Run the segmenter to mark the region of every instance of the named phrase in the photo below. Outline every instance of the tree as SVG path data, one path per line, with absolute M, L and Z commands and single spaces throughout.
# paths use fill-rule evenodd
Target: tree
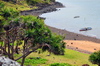
M 64 45 L 65 43 L 61 40 L 65 39 L 63 37 L 59 35 L 53 34 L 50 30 L 44 23 L 41 19 L 37 19 L 37 17 L 29 16 L 20 16 L 22 17 L 18 19 L 22 19 L 20 20 L 24 22 L 20 23 L 22 24 L 22 28 L 24 31 L 24 33 L 21 38 L 22 38 L 23 41 L 24 39 L 23 51 L 23 55 L 17 59 L 16 60 L 20 59 L 21 57 L 22 59 L 22 65 L 20 66 L 23 66 L 24 61 L 27 56 L 31 53 L 40 48 L 41 49 L 44 51 L 47 50 L 50 52 L 52 52 L 57 55 L 60 55 L 58 54 L 63 55 L 64 53 L 64 47 L 65 49 Z
M 31 15 L 27 16 L 19 16 L 19 12 L 15 10 L 10 9 L 3 7 L 0 11 L 1 16 L 0 17 L 3 17 L 1 18 L 0 19 L 0 28 L 1 26 L 0 30 L 2 30 L 0 34 L 0 48 L 3 52 L 3 54 L 9 57 L 9 58 L 18 61 L 16 60 L 22 59 L 22 61 L 21 66 L 25 65 L 24 64 L 25 58 L 31 53 L 37 50 L 38 49 L 42 49 L 42 51 L 46 51 L 47 49 L 51 54 L 51 52 L 57 55 L 64 55 L 64 47 L 65 49 L 64 45 L 65 43 L 63 41 L 64 37 L 56 34 L 52 33 L 49 28 L 45 25 L 43 20 L 38 18 Z M 20 57 L 16 58 L 14 58 L 14 54 L 20 54 Z M 22 49 L 20 53 L 18 50 L 18 48 L 21 48 Z
M 40 48 L 41 49 L 44 51 L 47 50 L 50 52 L 52 52 L 57 55 L 60 55 L 58 54 L 63 55 L 64 53 L 64 44 L 66 44 L 62 41 L 64 38 L 62 36 L 55 34 L 52 33 L 48 27 L 44 24 L 43 20 L 39 19 L 36 18 L 38 17 L 30 16 L 19 16 L 21 17 L 17 17 L 6 21 L 5 22 L 3 26 L 4 32 L 3 38 L 5 39 L 1 39 L 4 41 L 4 45 L 3 46 L 2 45 L 0 49 L 2 49 L 10 59 L 12 59 L 18 60 L 22 58 L 22 61 L 21 66 L 23 66 L 25 58 L 31 53 Z M 23 50 L 20 57 L 16 59 L 14 57 L 14 55 L 16 52 L 14 50 L 16 49 L 17 52 L 19 51 L 17 50 L 19 45 L 21 45 L 21 49 Z M 25 43 L 23 44 L 18 42 L 20 42 L 22 41 Z M 16 45 L 15 43 L 16 41 Z M 17 54 L 20 54 L 18 53 L 17 53 Z
M 89 61 L 94 64 L 98 64 L 96 65 L 100 66 L 100 51 L 98 51 L 93 53 L 92 53 L 89 58 Z

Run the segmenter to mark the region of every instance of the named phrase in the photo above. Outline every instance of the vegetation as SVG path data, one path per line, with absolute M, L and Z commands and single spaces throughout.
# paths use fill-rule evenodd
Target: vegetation
M 94 64 L 98 64 L 96 65 L 100 66 L 100 51 L 98 51 L 93 53 L 92 53 L 89 58 L 89 61 Z
M 4 3 L 0 4 L 1 8 L 0 13 L 1 18 L 0 23 L 1 23 L 0 25 L 1 29 L 0 36 L 0 43 L 1 41 L 0 47 L 2 54 L 3 54 L 9 57 L 9 58 L 18 61 L 16 60 L 22 59 L 21 66 L 23 66 L 25 59 L 27 56 L 38 49 L 41 49 L 43 52 L 47 50 L 51 53 L 51 52 L 57 55 L 64 55 L 64 47 L 65 49 L 64 45 L 65 43 L 63 41 L 64 38 L 62 36 L 55 34 L 52 33 L 48 27 L 44 24 L 43 20 L 40 19 L 36 17 L 30 15 L 28 16 L 22 16 L 18 14 L 20 13 L 16 10 L 11 8 L 7 8 L 3 5 L 5 4 Z M 19 55 L 20 53 L 20 57 L 15 58 L 14 56 L 15 54 Z
M 26 2 L 30 5 L 36 5 L 41 3 L 42 4 L 48 4 L 52 1 L 48 0 L 26 0 Z
M 22 0 L 24 1 L 16 0 L 6 0 L 2 1 L 0 1 L 0 51 L 3 55 L 8 56 L 8 57 L 21 63 L 21 66 L 25 63 L 25 65 L 29 65 L 29 61 L 31 65 L 46 64 L 44 65 L 59 66 L 81 66 L 82 64 L 86 64 L 86 63 L 90 65 L 91 66 L 96 66 L 89 63 L 87 59 L 88 59 L 89 55 L 87 54 L 80 53 L 76 51 L 66 49 L 68 50 L 67 52 L 65 49 L 65 55 L 64 52 L 64 45 L 65 43 L 63 41 L 64 37 L 56 34 L 52 33 L 49 28 L 45 25 L 43 20 L 38 18 L 31 15 L 27 16 L 21 16 L 19 13 L 19 11 L 26 10 L 27 8 L 30 9 L 32 9 L 28 6 L 29 5 L 36 5 L 38 3 L 42 4 L 46 3 L 47 4 L 55 0 L 29 0 Z M 100 66 L 99 61 L 100 61 L 99 58 L 100 52 L 99 52 L 92 54 L 89 59 L 92 63 L 97 64 Z M 45 52 L 43 51 L 48 51 L 50 52 L 51 56 L 46 56 L 47 55 L 47 52 L 46 53 L 46 55 L 44 54 L 40 54 L 41 52 Z M 23 6 L 22 4 L 23 2 L 27 4 L 27 3 L 29 4 Z M 35 57 L 38 56 L 45 58 L 44 59 Z M 9 4 L 5 2 L 4 1 L 11 2 Z M 62 55 L 64 56 L 54 56 L 56 55 Z M 36 52 L 37 50 L 38 54 L 32 52 Z M 7 8 L 5 5 L 5 3 L 8 6 Z M 11 4 L 14 3 L 15 3 L 15 5 Z M 55 54 L 55 55 L 52 55 L 52 53 Z M 26 9 L 21 9 L 24 8 Z M 22 7 L 19 7 L 20 6 Z M 28 7 L 25 7 L 26 6 Z
M 65 63 L 54 63 L 49 66 L 72 66 L 72 65 Z
M 65 49 L 65 51 L 64 55 L 55 55 L 51 53 L 49 56 L 49 53 L 47 51 L 42 53 L 42 51 L 39 55 L 39 50 L 36 52 L 30 54 L 26 59 L 28 59 L 34 56 L 34 58 L 39 58 L 48 60 L 44 62 L 46 63 L 42 63 L 34 64 L 33 65 L 37 66 L 41 65 L 42 66 L 50 66 L 52 64 L 58 63 L 62 63 L 63 65 L 63 63 L 72 65 L 73 66 L 82 66 L 83 64 L 87 64 L 91 66 L 98 66 L 96 64 L 92 64 L 92 63 L 88 61 L 88 59 L 90 55 L 91 54 L 80 53 L 80 52 L 68 49 Z M 29 62 L 25 62 L 25 64 L 25 66 L 27 66 L 27 64 L 26 63 L 27 63 Z M 31 62 L 29 63 L 31 64 L 33 63 Z M 18 57 L 17 55 L 16 57 Z
M 30 5 L 43 4 L 50 4 L 51 2 L 55 2 L 55 0 L 22 0 L 24 1 L 18 0 L 2 0 L 5 1 L 14 3 L 21 4 L 23 3 L 21 2 L 25 2 L 29 4 Z
M 43 59 L 39 57 L 28 57 L 30 58 L 26 58 L 25 61 L 25 65 L 29 65 L 36 66 L 39 64 L 45 64 L 47 61 L 47 59 Z M 21 63 L 21 59 L 17 61 L 19 62 L 20 63 Z
M 17 10 L 20 11 L 29 10 L 38 8 L 35 6 L 31 6 L 33 7 L 29 6 L 26 2 L 22 2 L 21 4 L 14 3 L 16 4 L 12 3 L 3 1 L 0 1 L 1 2 L 5 4 L 6 7 L 7 5 L 7 8 L 12 8 Z
M 29 10 L 38 8 L 37 3 L 38 5 L 41 4 L 52 4 L 50 3 L 55 2 L 55 0 L 1 0 L 0 2 L 4 3 L 7 7 L 7 8 L 11 8 L 16 9 L 19 11 Z

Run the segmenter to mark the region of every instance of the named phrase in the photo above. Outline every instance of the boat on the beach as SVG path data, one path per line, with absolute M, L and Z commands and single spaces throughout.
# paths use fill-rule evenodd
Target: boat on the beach
M 87 28 L 83 28 L 78 31 L 85 31 L 92 30 L 92 28 L 90 27 L 85 27 Z

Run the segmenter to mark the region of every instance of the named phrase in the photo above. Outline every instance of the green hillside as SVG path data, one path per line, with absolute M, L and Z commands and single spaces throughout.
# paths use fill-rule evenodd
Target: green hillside
M 16 9 L 20 11 L 29 10 L 38 8 L 37 5 L 38 4 L 51 4 L 53 2 L 51 1 L 55 1 L 54 0 L 50 1 L 52 0 L 0 0 L 0 2 L 4 3 L 8 8 L 12 8 Z

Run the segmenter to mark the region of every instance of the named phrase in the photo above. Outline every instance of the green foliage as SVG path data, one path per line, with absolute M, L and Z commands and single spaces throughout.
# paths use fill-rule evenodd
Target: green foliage
M 28 57 L 30 58 L 26 58 L 25 61 L 25 65 L 34 65 L 41 64 L 45 64 L 47 60 L 48 59 L 44 59 L 36 57 Z M 20 60 L 17 61 L 20 62 L 21 62 L 21 58 Z
M 0 2 L 0 21 L 2 21 L 4 19 L 2 15 L 1 17 L 2 12 L 1 11 L 2 7 L 3 9 L 5 5 L 3 2 Z
M 64 39 L 64 37 L 60 35 L 54 34 L 53 33 L 50 39 L 49 40 L 49 44 L 53 47 L 51 49 L 53 50 L 51 50 L 54 54 L 59 55 L 59 54 L 63 55 L 64 54 L 64 50 L 65 46 L 64 47 L 65 43 L 62 41 L 60 41 Z
M 50 3 L 52 1 L 48 0 L 26 0 L 26 2 L 30 5 L 35 5 L 41 3 Z
M 67 63 L 54 63 L 49 66 L 73 66 Z
M 2 8 L 6 5 L 4 3 L 0 1 L 0 8 Z
M 6 7 L 2 8 L 0 13 L 1 15 L 2 16 L 7 19 L 7 18 L 11 17 L 9 18 L 14 18 L 18 16 L 19 14 L 20 13 L 16 10 L 12 8 L 9 8 Z
M 89 61 L 94 64 L 100 65 L 100 51 L 98 51 L 93 53 L 92 53 L 89 58 Z
M 44 24 L 43 20 L 38 18 L 31 15 L 27 16 L 21 16 L 19 15 L 19 11 L 16 11 L 18 10 L 11 8 L 7 7 L 6 8 L 4 4 L 0 2 L 0 8 L 1 6 L 0 13 L 0 31 L 4 33 L 5 34 L 0 35 L 0 37 L 2 40 L 2 42 L 0 44 L 1 46 L 0 47 L 5 47 L 3 51 L 3 52 L 7 54 L 10 59 L 14 59 L 14 56 L 17 56 L 13 54 L 16 54 L 14 53 L 18 54 L 22 51 L 24 52 L 22 53 L 21 54 L 22 57 L 20 57 L 17 59 L 24 58 L 21 60 L 22 62 L 21 66 L 22 65 L 23 66 L 24 60 L 28 55 L 38 49 L 42 49 L 43 51 L 48 50 L 49 52 L 53 52 L 53 53 L 58 55 L 60 54 L 64 54 L 64 47 L 65 49 L 64 44 L 66 44 L 62 41 L 64 38 L 62 36 L 55 34 L 52 33 L 48 27 Z M 30 64 L 31 66 L 34 62 L 34 64 L 39 64 L 39 63 L 43 64 L 48 60 L 42 59 L 32 58 L 34 59 L 26 59 L 25 61 L 26 65 L 30 63 L 31 62 L 33 63 L 31 64 Z M 41 3 L 45 3 L 45 1 L 43 0 L 28 0 L 29 3 L 34 4 Z M 22 44 L 21 51 L 19 45 Z M 51 0 L 45 0 L 48 2 Z M 22 43 L 19 41 L 23 41 L 23 43 Z M 13 0 L 14 3 L 15 0 Z M 3 41 L 4 43 L 4 44 L 2 43 Z M 12 0 L 8 0 L 10 1 Z M 16 45 L 15 43 L 16 41 Z M 2 30 L 4 31 L 1 31 Z
M 53 52 L 55 54 L 64 54 L 64 48 L 65 48 L 64 44 L 66 44 L 62 41 L 64 38 L 65 37 L 55 34 L 51 33 L 50 29 L 46 26 L 45 27 L 44 22 L 40 22 L 43 21 L 41 19 L 37 19 L 37 17 L 34 17 L 30 15 L 31 16 L 21 16 L 22 21 L 21 19 L 21 21 L 24 23 L 25 23 L 24 29 L 25 28 L 29 29 L 27 30 L 25 30 L 25 36 L 29 38 L 34 38 L 34 39 L 33 43 L 36 44 L 37 43 L 41 44 L 48 43 L 46 44 L 51 45 L 47 47 L 49 48 L 46 47 L 48 46 L 42 47 L 43 52 L 44 51 L 45 51 L 49 49 L 51 49 L 51 52 Z M 33 46 L 35 46 L 34 44 Z M 51 48 L 49 47 L 51 46 Z

